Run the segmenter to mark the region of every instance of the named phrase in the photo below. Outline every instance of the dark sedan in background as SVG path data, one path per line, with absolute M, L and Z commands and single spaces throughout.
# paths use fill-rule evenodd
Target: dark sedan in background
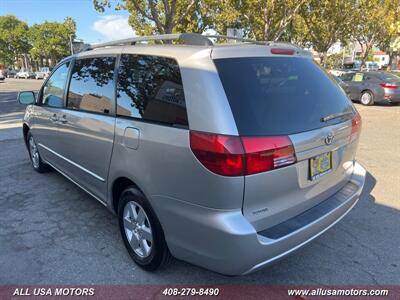
M 360 102 L 364 105 L 372 105 L 375 103 L 400 103 L 400 77 L 396 75 L 385 72 L 349 72 L 341 75 L 337 81 L 348 95 L 351 100 Z

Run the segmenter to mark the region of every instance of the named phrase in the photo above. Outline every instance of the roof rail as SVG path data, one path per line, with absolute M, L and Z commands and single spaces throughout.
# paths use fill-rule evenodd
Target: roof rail
M 91 45 L 87 48 L 82 51 L 84 51 L 112 46 L 133 45 L 141 42 L 156 41 L 166 41 L 181 40 L 184 44 L 188 45 L 205 46 L 214 46 L 212 39 L 218 39 L 233 40 L 241 42 L 250 43 L 258 45 L 275 46 L 288 46 L 293 47 L 299 50 L 304 51 L 302 48 L 294 44 L 286 42 L 264 41 L 258 41 L 250 39 L 244 38 L 235 37 L 223 35 L 204 35 L 196 33 L 179 33 L 175 34 L 167 34 L 148 36 L 143 36 L 135 37 L 124 39 L 103 43 Z
M 90 49 L 102 48 L 104 47 L 113 46 L 130 45 L 134 45 L 139 42 L 156 41 L 163 41 L 182 40 L 185 44 L 192 45 L 212 46 L 213 44 L 211 40 L 204 36 L 200 34 L 186 33 L 179 34 L 168 34 L 149 36 L 142 36 L 125 39 L 118 40 L 99 44 L 91 45 Z
M 136 43 L 152 41 L 164 41 L 181 40 L 184 44 L 191 45 L 206 46 L 210 46 L 215 45 L 211 39 L 221 39 L 234 40 L 242 42 L 245 42 L 262 45 L 266 45 L 266 41 L 257 41 L 250 39 L 234 37 L 222 35 L 203 35 L 195 33 L 179 33 L 177 34 L 166 34 L 150 36 L 143 36 L 135 37 L 97 44 L 92 45 L 87 49 L 84 50 L 89 50 L 111 46 L 131 45 L 135 45 Z
M 242 42 L 246 42 L 254 44 L 262 45 L 266 45 L 267 42 L 265 41 L 258 41 L 251 39 L 235 37 L 231 36 L 221 35 L 202 35 L 205 37 L 209 38 L 222 39 L 233 40 Z

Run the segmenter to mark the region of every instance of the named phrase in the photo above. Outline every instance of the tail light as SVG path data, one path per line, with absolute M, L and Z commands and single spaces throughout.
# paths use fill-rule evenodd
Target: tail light
M 400 86 L 400 85 L 389 83 L 381 83 L 383 84 L 379 84 L 384 88 L 392 89 L 396 88 L 399 88 Z
M 243 153 L 243 147 L 239 137 L 195 132 L 190 131 L 190 145 L 193 152 L 199 161 L 209 170 L 217 174 L 228 176 L 238 176 L 243 175 L 243 168 L 244 164 Z
M 260 137 L 244 137 L 221 135 L 190 131 L 190 145 L 193 152 L 199 161 L 209 170 L 217 174 L 225 176 L 238 176 L 249 175 L 264 172 L 293 164 L 296 162 L 296 158 L 294 148 L 288 136 Z
M 360 114 L 359 115 L 358 111 L 352 119 L 352 124 L 351 137 L 351 141 L 358 137 L 360 133 L 361 129 L 362 121 Z
M 268 171 L 292 164 L 296 162 L 296 158 L 294 148 L 290 140 L 287 136 L 277 136 L 273 137 L 243 137 L 242 142 L 244 146 L 246 163 L 245 174 L 248 175 Z

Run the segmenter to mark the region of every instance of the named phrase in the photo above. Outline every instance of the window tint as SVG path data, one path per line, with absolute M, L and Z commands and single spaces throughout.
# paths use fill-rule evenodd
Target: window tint
M 43 91 L 42 104 L 47 106 L 54 107 L 59 107 L 59 108 L 63 107 L 63 96 L 67 79 L 70 62 L 67 62 L 59 67 L 51 76 L 45 85 Z
M 351 81 L 353 77 L 354 73 L 345 73 L 341 75 L 340 78 L 344 81 Z
M 341 118 L 331 120 L 327 122 L 322 122 L 321 118 L 335 113 L 353 111 L 352 104 L 338 85 L 334 83 L 318 65 L 307 58 L 285 57 L 248 57 L 246 58 L 238 58 L 216 59 L 215 63 L 234 116 L 238 130 L 240 135 L 250 136 L 267 135 L 287 135 L 307 131 L 342 122 Z
M 377 80 L 377 75 L 373 73 L 368 73 L 364 74 L 364 76 L 363 81 L 368 81 L 373 82 Z
M 180 71 L 178 66 L 175 60 L 168 58 L 153 56 L 129 55 L 122 55 L 118 78 L 117 91 L 117 115 L 131 117 L 173 125 L 188 125 L 185 101 Z
M 69 90 L 68 94 L 67 107 L 71 109 L 100 113 L 110 113 L 114 99 L 115 88 L 114 87 L 114 79 L 115 57 L 96 57 L 92 58 L 82 59 L 75 61 L 73 68 Z

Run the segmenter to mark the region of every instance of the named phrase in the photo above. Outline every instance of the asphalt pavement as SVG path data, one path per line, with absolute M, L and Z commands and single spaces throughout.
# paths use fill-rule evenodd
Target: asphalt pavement
M 132 262 L 124 247 L 119 234 L 116 217 L 95 200 L 56 172 L 37 174 L 31 167 L 26 149 L 21 137 L 20 119 L 23 114 L 24 107 L 16 102 L 16 93 L 9 90 L 34 89 L 40 83 L 28 81 L 9 84 L 0 83 L 0 284 L 217 284 L 315 284 L 400 284 L 400 131 L 398 126 L 400 118 L 400 106 L 381 106 L 365 107 L 357 106 L 363 118 L 363 131 L 357 158 L 368 169 L 368 174 L 365 189 L 357 206 L 340 222 L 321 236 L 292 255 L 261 271 L 243 277 L 226 277 L 175 259 L 169 267 L 154 273 L 144 272 Z

